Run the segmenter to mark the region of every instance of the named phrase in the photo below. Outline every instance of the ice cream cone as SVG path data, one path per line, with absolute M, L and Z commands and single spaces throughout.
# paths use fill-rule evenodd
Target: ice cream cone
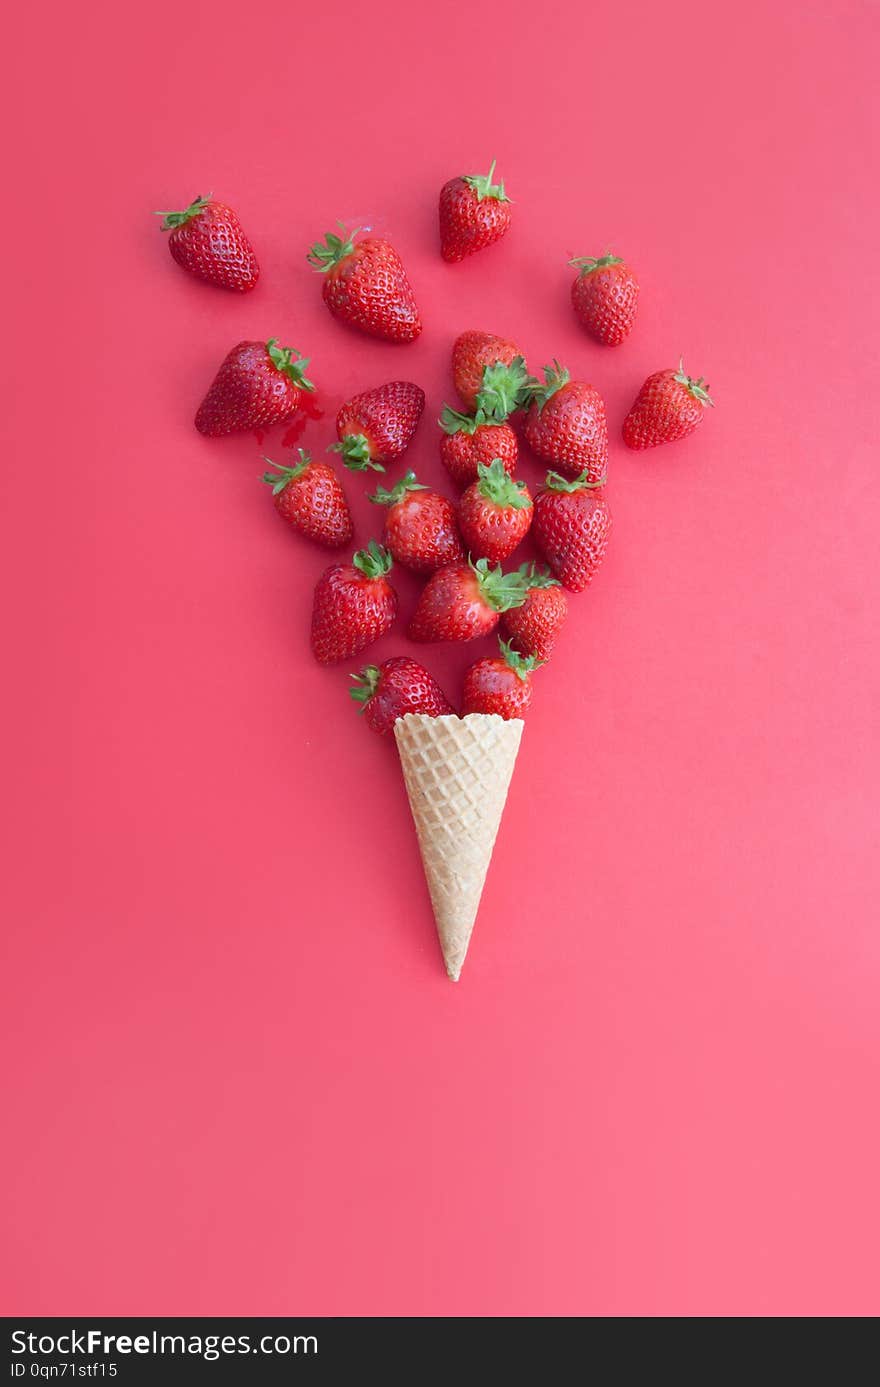
M 394 729 L 447 973 L 451 980 L 458 981 L 468 947 L 521 739 L 524 722 L 481 713 L 463 717 L 408 714 L 396 721 Z

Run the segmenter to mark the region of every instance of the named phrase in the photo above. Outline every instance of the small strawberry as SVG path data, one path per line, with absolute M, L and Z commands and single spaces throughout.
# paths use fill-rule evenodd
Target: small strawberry
M 266 342 L 242 341 L 228 353 L 196 414 L 195 427 L 203 435 L 216 436 L 263 427 L 288 419 L 296 412 L 303 391 L 313 391 L 315 386 L 303 375 L 310 359 L 300 357 L 292 348 L 279 347 L 276 337 Z
M 465 558 L 457 528 L 455 508 L 448 499 L 420 485 L 413 471 L 409 471 L 390 491 L 380 487 L 368 499 L 374 503 L 388 507 L 385 523 L 384 542 L 396 562 L 418 573 L 432 573 L 442 566 Z
M 469 486 L 460 499 L 458 511 L 459 530 L 471 556 L 499 563 L 507 559 L 526 535 L 532 522 L 533 502 L 524 482 L 511 480 L 500 458 L 496 458 L 488 465 L 480 464 L 477 480 Z
M 380 472 L 404 453 L 411 441 L 425 405 L 425 392 L 415 384 L 405 381 L 394 381 L 355 396 L 341 407 L 335 420 L 339 443 L 331 445 L 332 450 L 341 452 L 345 466 L 351 471 L 362 471 L 371 468 Z
M 439 422 L 444 434 L 440 442 L 440 457 L 454 483 L 462 489 L 477 480 L 479 464 L 488 464 L 494 459 L 500 459 L 508 475 L 514 474 L 518 458 L 518 440 L 513 428 L 507 423 L 498 423 L 487 420 L 484 414 L 472 416 L 459 413 L 444 405 Z
M 692 433 L 702 421 L 706 408 L 714 405 L 703 378 L 693 379 L 687 376 L 680 361 L 678 370 L 668 369 L 652 374 L 644 383 L 623 424 L 623 439 L 631 449 L 639 450 L 682 439 Z
M 252 290 L 259 279 L 259 268 L 254 251 L 234 211 L 224 204 L 209 197 L 198 197 L 184 211 L 155 213 L 164 218 L 161 230 L 170 232 L 169 249 L 175 261 L 194 276 L 221 287 L 241 292 Z
M 536 496 L 533 532 L 535 543 L 555 575 L 567 590 L 579 592 L 589 586 L 605 555 L 611 519 L 604 492 L 604 478 L 598 482 L 590 481 L 586 470 L 577 479 L 569 480 L 550 470 L 547 475 L 545 486 Z
M 392 566 L 392 557 L 372 540 L 367 549 L 355 554 L 351 564 L 333 565 L 322 574 L 315 588 L 311 630 L 311 646 L 316 659 L 322 664 L 330 664 L 349 658 L 382 636 L 392 626 L 397 610 L 397 596 L 386 577 Z
M 369 729 L 381 735 L 386 735 L 392 731 L 394 723 L 398 718 L 410 713 L 431 716 L 454 715 L 454 709 L 437 683 L 425 668 L 409 657 L 394 657 L 377 666 L 368 664 L 359 674 L 350 676 L 355 680 L 355 686 L 349 689 L 350 697 L 359 704 Z
M 633 272 L 622 259 L 609 253 L 599 258 L 575 258 L 568 263 L 579 270 L 571 291 L 574 310 L 581 323 L 596 340 L 605 345 L 618 345 L 627 337 L 634 323 L 639 293 L 639 284 Z
M 516 362 L 525 374 L 524 355 L 514 341 L 476 330 L 469 330 L 461 333 L 452 346 L 452 369 L 455 388 L 466 410 L 473 412 L 478 408 L 477 395 L 483 389 L 485 368 L 497 365 L 511 366 Z
M 441 255 L 448 262 L 455 262 L 498 241 L 508 230 L 511 218 L 510 205 L 503 183 L 493 184 L 495 165 L 494 159 L 486 176 L 461 176 L 448 181 L 441 190 L 439 204 Z
M 326 276 L 323 285 L 323 298 L 331 313 L 340 320 L 371 335 L 397 342 L 411 342 L 421 333 L 422 325 L 412 288 L 398 253 L 387 240 L 370 236 L 355 243 L 359 230 L 346 233 L 341 237 L 331 232 L 326 234 L 325 243 L 315 243 L 307 257 L 312 265 Z
M 507 720 L 525 717 L 532 696 L 531 673 L 544 662 L 534 655 L 524 656 L 512 648 L 511 644 L 499 639 L 500 656 L 480 659 L 466 671 L 463 690 L 462 716 L 474 713 L 495 714 Z
M 551 577 L 547 569 L 540 570 L 532 564 L 522 566 L 520 570 L 528 576 L 529 588 L 525 601 L 521 606 L 504 613 L 501 619 L 501 628 L 524 654 L 533 655 L 546 662 L 550 657 L 558 634 L 567 616 L 567 599 L 564 591 L 557 579 Z
M 299 448 L 300 462 L 290 468 L 265 460 L 273 470 L 264 473 L 262 480 L 271 485 L 275 508 L 280 516 L 306 537 L 326 547 L 335 548 L 349 544 L 353 532 L 352 521 L 344 491 L 333 469 L 323 462 L 313 462 L 309 453 Z
M 408 629 L 409 638 L 417 642 L 466 641 L 489 633 L 497 626 L 501 613 L 524 602 L 527 591 L 526 580 L 518 573 L 504 575 L 500 567 L 490 569 L 487 560 L 482 559 L 474 563 L 455 563 L 439 570 L 429 579 L 422 593 Z
M 603 399 L 591 385 L 571 380 L 569 372 L 556 361 L 544 368 L 545 384 L 531 377 L 526 388 L 530 402 L 524 425 L 525 437 L 536 456 L 568 476 L 577 476 L 586 469 L 589 481 L 596 482 L 607 473 L 608 447 L 607 424 Z

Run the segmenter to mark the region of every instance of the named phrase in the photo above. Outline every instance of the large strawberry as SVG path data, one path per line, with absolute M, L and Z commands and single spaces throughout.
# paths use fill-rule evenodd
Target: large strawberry
M 609 253 L 599 258 L 575 258 L 568 262 L 580 271 L 572 284 L 572 301 L 575 313 L 585 328 L 596 340 L 605 345 L 619 345 L 626 337 L 632 328 L 636 313 L 639 291 L 639 285 L 635 275 L 622 259 Z
M 455 388 L 466 410 L 473 412 L 478 408 L 477 396 L 484 387 L 484 370 L 498 365 L 513 366 L 516 362 L 523 373 L 520 385 L 525 383 L 526 376 L 524 355 L 515 342 L 481 331 L 469 330 L 461 333 L 452 346 L 452 371 Z M 515 404 L 505 412 L 510 413 Z
M 623 423 L 623 438 L 628 447 L 639 450 L 682 439 L 692 433 L 702 421 L 707 407 L 711 407 L 714 403 L 708 392 L 709 388 L 702 377 L 694 379 L 685 374 L 681 360 L 678 370 L 668 369 L 653 374 L 645 382 Z
M 354 471 L 372 469 L 382 471 L 404 453 L 411 441 L 425 405 L 425 393 L 419 386 L 407 381 L 394 381 L 359 394 L 343 404 L 337 415 L 336 426 L 339 442 L 331 446 L 334 451 L 341 451 L 345 467 Z
M 593 386 L 582 382 L 571 381 L 569 372 L 556 361 L 544 368 L 544 382 L 531 378 L 526 389 L 530 402 L 524 425 L 526 439 L 537 457 L 566 475 L 574 477 L 586 470 L 589 481 L 596 482 L 606 474 L 608 458 L 607 422 L 603 400 Z
M 323 298 L 332 314 L 342 321 L 371 335 L 397 342 L 410 342 L 420 334 L 422 325 L 413 291 L 398 253 L 387 240 L 370 236 L 355 243 L 358 230 L 341 236 L 328 232 L 323 243 L 316 243 L 309 252 L 308 261 L 324 275 Z
M 315 386 L 303 375 L 310 359 L 300 357 L 293 349 L 279 346 L 276 337 L 264 342 L 245 341 L 238 344 L 228 353 L 196 414 L 195 427 L 203 435 L 216 436 L 268 426 L 289 418 L 297 411 L 303 391 L 313 391 Z
M 349 690 L 350 697 L 359 705 L 369 729 L 381 735 L 386 735 L 392 731 L 394 723 L 398 718 L 410 713 L 431 716 L 453 715 L 455 711 L 438 684 L 424 667 L 408 657 L 393 657 L 379 665 L 368 665 L 357 675 L 352 675 L 356 685 Z
M 462 414 L 444 405 L 439 422 L 444 432 L 440 442 L 440 457 L 454 483 L 462 489 L 477 480 L 479 466 L 500 459 L 508 475 L 514 474 L 518 458 L 518 439 L 509 423 L 489 421 L 482 413 L 474 416 Z
M 455 508 L 447 498 L 422 486 L 412 471 L 408 472 L 390 491 L 380 487 L 368 498 L 374 503 L 388 507 L 385 523 L 384 542 L 396 562 L 419 573 L 430 573 L 447 564 L 465 558 L 458 532 Z
M 175 261 L 193 275 L 215 285 L 244 293 L 254 288 L 259 278 L 259 268 L 255 253 L 234 211 L 223 203 L 209 197 L 198 197 L 184 211 L 156 213 L 164 218 L 161 229 L 170 232 L 169 249 Z
M 427 581 L 408 629 L 410 639 L 421 642 L 467 641 L 489 633 L 497 626 L 501 613 L 523 602 L 527 592 L 526 580 L 518 573 L 504 574 L 500 567 L 490 569 L 487 559 L 482 559 L 474 563 L 455 563 L 439 570 Z
M 462 716 L 474 713 L 497 715 L 507 720 L 523 717 L 530 706 L 532 694 L 531 673 L 544 661 L 535 655 L 525 656 L 499 638 L 500 656 L 479 659 L 466 671 L 463 690 Z
M 578 592 L 589 586 L 605 555 L 611 520 L 602 482 L 591 482 L 586 471 L 577 479 L 570 480 L 550 470 L 547 475 L 545 486 L 535 497 L 535 514 L 533 534 L 536 545 L 555 575 L 568 590 Z
M 458 522 L 463 540 L 473 558 L 484 558 L 496 563 L 505 561 L 526 535 L 532 522 L 533 506 L 531 496 L 524 482 L 511 480 L 501 459 L 496 458 L 489 465 L 481 464 L 478 470 L 478 479 L 469 486 L 460 499 L 458 510 Z
M 510 610 L 502 615 L 501 628 L 523 654 L 536 656 L 542 661 L 547 661 L 552 653 L 556 638 L 567 616 L 567 599 L 559 580 L 550 576 L 548 568 L 540 569 L 532 564 L 522 566 L 520 570 L 527 575 L 529 586 L 527 596 L 522 606 Z
M 330 566 L 322 575 L 315 588 L 311 630 L 311 646 L 318 663 L 329 664 L 349 658 L 382 636 L 393 623 L 397 609 L 397 596 L 386 576 L 392 567 L 392 557 L 372 540 L 367 549 L 355 554 L 351 564 Z
M 272 470 L 264 473 L 263 481 L 271 485 L 275 508 L 281 517 L 306 537 L 326 547 L 337 548 L 349 543 L 353 532 L 352 521 L 344 491 L 333 469 L 324 462 L 314 462 L 307 450 L 299 449 L 299 462 L 291 467 L 282 466 L 265 459 Z
M 498 241 L 508 230 L 511 218 L 510 205 L 503 183 L 493 184 L 495 165 L 494 159 L 486 176 L 467 175 L 454 178 L 446 183 L 441 190 L 439 204 L 441 255 L 447 262 L 455 262 Z

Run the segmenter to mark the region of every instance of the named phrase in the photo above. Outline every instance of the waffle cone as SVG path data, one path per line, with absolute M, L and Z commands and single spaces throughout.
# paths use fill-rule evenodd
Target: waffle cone
M 471 714 L 464 717 L 409 714 L 395 721 L 394 730 L 447 973 L 454 982 L 458 980 L 468 947 L 521 739 L 523 721 L 503 719 L 497 715 Z

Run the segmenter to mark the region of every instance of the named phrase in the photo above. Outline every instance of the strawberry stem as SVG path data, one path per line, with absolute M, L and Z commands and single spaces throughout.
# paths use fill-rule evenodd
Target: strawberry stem
M 543 368 L 544 382 L 535 377 L 528 377 L 522 392 L 524 402 L 537 403 L 539 411 L 543 409 L 549 399 L 570 381 L 570 373 L 566 368 L 561 366 L 555 358 L 551 365 L 547 365 Z
M 357 434 L 346 434 L 341 441 L 329 446 L 328 451 L 341 452 L 344 466 L 352 471 L 364 471 L 368 469 L 384 472 L 386 468 L 380 463 L 373 460 L 369 441 L 363 433 Z
M 381 677 L 380 668 L 374 665 L 368 665 L 358 674 L 349 675 L 355 682 L 355 686 L 348 690 L 350 696 L 356 703 L 360 704 L 359 712 L 363 712 L 366 704 L 374 695 L 378 687 Z
M 561 586 L 558 580 L 552 576 L 548 566 L 538 567 L 535 562 L 522 564 L 518 571 L 527 581 L 529 589 L 542 589 L 554 586 Z
M 472 416 L 461 413 L 444 404 L 438 424 L 448 434 L 464 433 L 470 436 L 474 434 L 479 426 L 486 420 L 476 415 Z
M 292 482 L 301 476 L 309 466 L 311 462 L 311 454 L 306 450 L 299 448 L 300 462 L 291 467 L 276 464 L 265 455 L 263 460 L 275 471 L 266 471 L 262 477 L 262 481 L 272 486 L 272 495 L 278 495 Z
M 337 222 L 343 233 L 342 238 L 333 232 L 325 232 L 325 241 L 313 244 L 307 254 L 307 261 L 319 272 L 327 273 L 354 251 L 354 237 L 358 235 L 361 228 L 357 228 L 349 233 L 342 222 Z
M 679 367 L 675 375 L 675 380 L 686 388 L 694 399 L 699 401 L 704 406 L 714 407 L 714 402 L 708 392 L 710 388 L 702 376 L 695 379 L 690 377 L 684 372 L 683 363 L 683 358 L 680 358 Z
M 546 663 L 546 660 L 535 655 L 525 656 L 513 649 L 512 644 L 499 637 L 499 645 L 501 653 L 505 661 L 511 669 L 524 682 L 532 671 Z
M 598 269 L 623 263 L 622 259 L 608 252 L 604 256 L 596 258 L 586 257 L 575 258 L 568 261 L 569 266 L 578 268 L 582 275 L 591 273 Z
M 309 391 L 315 391 L 315 386 L 304 374 L 305 369 L 309 364 L 311 359 L 302 357 L 296 349 L 285 347 L 278 347 L 278 338 L 270 338 L 266 344 L 267 352 L 274 367 L 283 374 L 297 387 Z
M 157 211 L 153 214 L 164 218 L 160 230 L 165 231 L 171 230 L 183 225 L 200 214 L 208 204 L 211 198 L 211 194 L 204 197 L 198 195 L 191 204 L 184 211 L 170 212 Z
M 505 508 L 517 509 L 529 509 L 532 504 L 524 483 L 513 479 L 508 474 L 501 459 L 496 457 L 488 464 L 478 464 L 478 488 L 480 493 L 494 505 Z
M 470 175 L 463 176 L 463 180 L 476 194 L 478 201 L 482 201 L 488 198 L 500 201 L 510 202 L 506 194 L 503 181 L 497 185 L 492 182 L 497 161 L 493 160 L 487 175 L 482 176 Z
M 367 499 L 373 503 L 388 506 L 393 506 L 400 502 L 409 492 L 428 489 L 417 481 L 415 473 L 410 470 L 389 490 L 379 486 L 373 495 L 369 495 Z
M 366 549 L 355 553 L 352 560 L 353 566 L 359 570 L 367 579 L 374 580 L 385 576 L 391 569 L 393 565 L 393 560 L 389 551 L 382 546 L 371 540 Z
M 483 558 L 474 563 L 469 560 L 470 566 L 476 575 L 482 599 L 494 610 L 500 613 L 522 605 L 527 595 L 528 587 L 525 579 L 520 572 L 504 574 L 499 563 L 491 570 L 487 559 Z
M 483 368 L 481 387 L 476 397 L 477 411 L 482 414 L 487 422 L 504 422 L 523 402 L 523 394 L 529 380 L 523 357 L 516 357 L 509 364 L 502 362 L 491 363 Z
M 554 471 L 548 471 L 545 480 L 546 489 L 557 492 L 572 493 L 585 489 L 599 489 L 605 486 L 607 479 L 607 472 L 597 481 L 588 481 L 588 469 L 584 469 L 575 479 L 568 479 Z

